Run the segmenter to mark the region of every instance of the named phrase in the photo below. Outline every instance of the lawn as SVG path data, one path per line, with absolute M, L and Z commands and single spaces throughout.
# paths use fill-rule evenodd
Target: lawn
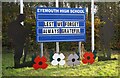
M 11 53 L 5 53 L 7 54 L 3 54 L 2 57 L 2 75 L 5 76 L 118 76 L 118 68 L 119 68 L 118 64 L 118 60 L 102 61 L 98 62 L 96 58 L 96 61 L 93 63 L 95 64 L 89 65 L 82 64 L 82 61 L 80 65 L 73 67 L 66 66 L 68 65 L 57 67 L 59 66 L 53 66 L 49 64 L 48 68 L 44 70 L 41 69 L 35 70 L 31 67 L 28 67 L 16 69 L 6 69 L 6 67 L 11 66 L 13 66 L 13 54 Z M 111 56 L 114 57 L 118 58 L 118 55 L 116 54 Z

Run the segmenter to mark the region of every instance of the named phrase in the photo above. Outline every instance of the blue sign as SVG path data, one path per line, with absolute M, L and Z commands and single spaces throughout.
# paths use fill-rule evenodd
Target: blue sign
M 37 7 L 36 10 L 36 36 L 37 42 L 56 42 L 77 41 L 85 41 L 86 39 L 86 29 L 85 31 L 86 27 L 86 9 L 84 8 L 51 8 Z

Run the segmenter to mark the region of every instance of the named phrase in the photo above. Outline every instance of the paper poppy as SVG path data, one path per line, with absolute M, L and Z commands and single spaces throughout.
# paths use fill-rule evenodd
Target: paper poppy
M 53 56 L 53 60 L 54 59 L 51 63 L 53 65 L 59 65 L 57 64 L 62 65 L 66 64 L 65 63 L 65 59 L 64 61 L 65 55 L 64 57 L 63 53 L 57 54 L 59 53 L 55 53 Z
M 41 56 L 37 56 L 34 61 L 35 63 L 34 65 L 33 63 L 33 68 L 36 70 L 40 68 L 45 69 L 47 68 L 48 64 L 46 64 L 47 60 L 44 56 L 40 57 Z
M 94 54 L 91 52 L 87 52 L 82 56 L 84 57 L 82 61 L 84 64 L 90 63 L 91 64 L 95 61 L 94 58 Z
M 68 57 L 68 62 L 66 63 L 70 66 L 79 65 L 80 63 L 79 59 L 78 61 L 79 56 L 76 54 L 72 55 L 74 54 L 70 54 Z

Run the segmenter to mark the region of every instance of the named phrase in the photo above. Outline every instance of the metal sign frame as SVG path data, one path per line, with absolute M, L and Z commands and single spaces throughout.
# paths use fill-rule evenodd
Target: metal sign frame
M 85 33 L 86 29 L 86 9 L 84 8 L 51 8 L 41 7 L 37 7 L 36 10 L 36 38 L 37 42 L 59 42 L 76 41 L 86 41 L 86 31 Z M 62 24 L 63 25 L 59 27 L 57 26 L 60 21 Z M 71 25 L 67 26 L 66 24 L 67 24 L 70 23 Z M 76 23 L 78 25 L 76 26 Z M 57 33 L 55 32 L 56 30 L 57 32 Z M 50 26 L 47 25 L 49 24 Z M 74 25 L 72 24 L 75 24 L 75 25 Z

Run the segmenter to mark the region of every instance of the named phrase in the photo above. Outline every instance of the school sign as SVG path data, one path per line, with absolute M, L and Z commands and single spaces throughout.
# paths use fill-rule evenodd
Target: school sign
M 86 39 L 86 31 L 85 33 L 86 29 L 86 9 L 84 8 L 49 8 L 37 7 L 36 10 L 36 38 L 37 42 L 56 42 L 77 41 L 85 41 Z

